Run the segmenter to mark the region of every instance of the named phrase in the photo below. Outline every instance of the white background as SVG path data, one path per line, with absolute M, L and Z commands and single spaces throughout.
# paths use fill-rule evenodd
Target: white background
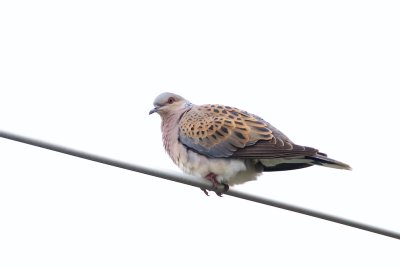
M 264 174 L 258 181 L 235 187 L 240 190 L 390 229 L 400 232 L 399 205 L 400 201 L 398 159 L 400 62 L 400 9 L 395 1 L 78 1 L 1 1 L 0 9 L 0 129 L 129 162 L 165 169 L 177 169 L 163 152 L 158 115 L 148 116 L 154 98 L 163 91 L 176 92 L 196 104 L 219 103 L 238 107 L 259 115 L 281 130 L 297 143 L 315 147 L 335 158 L 353 166 L 352 172 L 316 167 L 290 172 Z M 228 197 L 205 196 L 199 189 L 0 139 L 0 266 L 345 266 L 399 266 L 400 241 L 394 239 L 278 209 Z

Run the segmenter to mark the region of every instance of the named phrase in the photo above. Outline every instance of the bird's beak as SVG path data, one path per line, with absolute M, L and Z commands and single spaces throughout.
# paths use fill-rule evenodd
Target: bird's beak
M 158 111 L 159 107 L 154 107 L 156 108 L 151 109 L 149 113 L 149 115 L 150 115 Z

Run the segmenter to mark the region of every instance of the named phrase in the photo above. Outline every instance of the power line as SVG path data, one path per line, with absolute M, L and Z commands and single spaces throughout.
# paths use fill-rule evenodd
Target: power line
M 194 179 L 194 177 L 181 173 L 162 171 L 146 167 L 124 162 L 77 150 L 22 136 L 0 130 L 0 137 L 11 140 L 54 151 L 65 154 L 108 165 L 124 169 L 149 175 L 184 184 L 207 189 L 212 190 L 212 186 L 205 181 L 204 182 Z M 231 189 L 224 194 L 235 197 L 291 211 L 322 219 L 360 229 L 400 240 L 400 233 L 378 227 L 328 214 L 293 205 L 270 199 L 264 198 Z

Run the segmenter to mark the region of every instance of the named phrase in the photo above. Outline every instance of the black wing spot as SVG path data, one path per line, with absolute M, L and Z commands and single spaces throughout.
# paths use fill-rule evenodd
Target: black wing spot
M 228 129 L 225 127 L 221 127 L 221 129 L 224 133 L 228 133 Z
M 242 139 L 246 139 L 245 138 L 243 134 L 239 132 L 235 132 L 235 134 L 238 138 Z
M 270 132 L 270 130 L 268 128 L 264 127 L 254 127 L 254 129 L 255 129 L 262 132 Z

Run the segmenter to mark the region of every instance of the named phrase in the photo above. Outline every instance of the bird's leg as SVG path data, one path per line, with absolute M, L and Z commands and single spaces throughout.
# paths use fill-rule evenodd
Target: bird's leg
M 213 173 L 208 173 L 210 174 L 207 174 L 204 178 L 212 183 L 213 188 L 217 189 L 216 188 L 221 184 L 216 180 L 217 175 Z
M 212 183 L 213 188 L 215 189 L 215 193 L 219 196 L 222 197 L 222 193 L 226 193 L 229 189 L 229 187 L 227 184 L 218 182 L 216 179 L 217 175 L 213 173 L 208 173 L 204 178 Z M 224 187 L 223 191 L 222 192 L 218 192 L 217 190 L 219 185 L 223 185 Z M 209 195 L 207 190 L 202 188 L 201 190 L 208 196 Z

